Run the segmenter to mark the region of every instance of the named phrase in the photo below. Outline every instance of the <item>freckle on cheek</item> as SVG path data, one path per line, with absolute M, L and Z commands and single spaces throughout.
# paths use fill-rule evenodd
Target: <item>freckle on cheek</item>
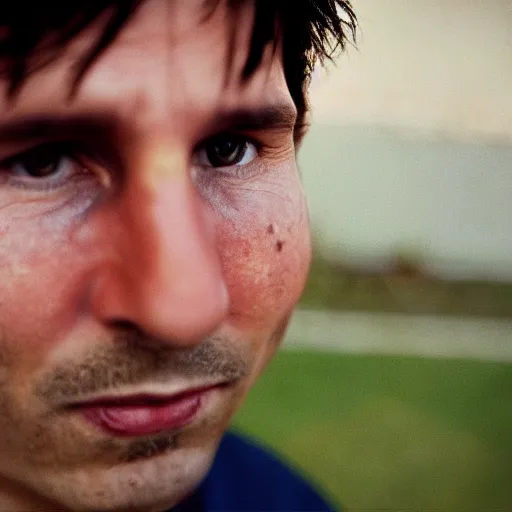
M 275 243 L 275 248 L 277 252 L 282 252 L 284 245 L 285 242 L 281 240 L 277 240 L 276 245 Z M 269 235 L 273 235 L 276 233 L 276 229 L 274 225 L 275 224 L 269 224 L 266 230 L 267 234 Z M 291 231 L 291 227 L 289 225 L 288 229 L 289 233 Z

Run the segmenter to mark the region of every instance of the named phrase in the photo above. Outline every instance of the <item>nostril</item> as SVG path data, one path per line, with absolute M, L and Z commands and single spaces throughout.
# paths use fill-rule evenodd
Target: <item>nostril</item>
M 143 330 L 139 327 L 133 322 L 123 319 L 112 319 L 106 323 L 109 327 L 116 331 L 125 333 L 127 334 L 132 333 L 137 337 L 143 336 Z
M 114 333 L 114 342 L 127 346 L 135 348 L 140 347 L 140 348 L 152 346 L 154 348 L 158 347 L 161 350 L 168 350 L 171 348 L 168 340 L 158 338 L 148 332 L 133 322 L 125 320 L 111 320 L 108 325 Z

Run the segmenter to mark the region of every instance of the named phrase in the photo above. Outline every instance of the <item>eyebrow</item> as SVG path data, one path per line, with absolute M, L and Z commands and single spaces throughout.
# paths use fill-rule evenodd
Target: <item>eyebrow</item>
M 99 141 L 113 140 L 125 131 L 124 127 L 126 123 L 113 114 L 109 114 L 103 113 L 56 116 L 49 115 L 41 116 L 31 116 L 0 123 L 0 143 L 17 143 L 25 141 L 76 139 Z M 227 129 L 238 130 L 257 131 L 266 129 L 283 130 L 287 129 L 292 130 L 296 127 L 297 113 L 293 105 L 281 104 L 270 105 L 254 108 L 245 108 L 221 111 L 213 115 L 212 121 L 207 122 L 207 131 L 213 134 Z
M 0 123 L 0 142 L 16 142 L 54 139 L 71 138 L 75 138 L 98 139 L 107 136 L 111 136 L 118 131 L 119 121 L 114 116 L 103 113 L 101 114 L 88 115 L 54 116 L 49 115 L 43 116 L 31 116 L 13 120 L 4 123 Z
M 297 120 L 297 112 L 293 105 L 282 104 L 271 105 L 254 108 L 248 108 L 236 109 L 232 111 L 221 112 L 215 115 L 211 125 L 211 131 L 217 131 L 225 129 L 250 130 L 258 131 L 259 130 L 272 129 L 276 130 L 280 129 L 284 130 L 287 129 L 292 130 L 295 128 Z

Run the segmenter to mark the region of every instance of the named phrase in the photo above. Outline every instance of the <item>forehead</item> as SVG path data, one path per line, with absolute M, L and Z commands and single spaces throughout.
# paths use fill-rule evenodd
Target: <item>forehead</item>
M 101 20 L 71 42 L 62 56 L 46 68 L 29 78 L 14 106 L 2 99 L 0 107 L 6 116 L 15 116 L 26 111 L 43 113 L 47 110 L 64 112 L 68 109 L 89 109 L 102 102 L 105 107 L 132 114 L 134 110 L 149 118 L 165 114 L 178 116 L 180 110 L 200 116 L 210 109 L 224 110 L 234 107 L 248 108 L 261 105 L 292 103 L 285 80 L 279 46 L 269 45 L 264 51 L 261 64 L 247 81 L 241 80 L 249 52 L 253 31 L 254 5 L 251 1 L 240 2 L 193 0 L 149 0 L 144 2 L 107 50 L 96 61 L 82 80 L 76 98 L 71 102 L 67 101 L 72 75 L 79 60 L 101 35 L 104 24 Z M 8 87 L 4 82 L 0 87 Z

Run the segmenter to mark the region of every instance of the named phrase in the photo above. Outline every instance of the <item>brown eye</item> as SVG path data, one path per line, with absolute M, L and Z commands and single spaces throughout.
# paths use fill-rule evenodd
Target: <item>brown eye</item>
M 10 159 L 2 164 L 1 167 L 16 176 L 30 178 L 49 178 L 72 171 L 76 167 L 76 163 L 64 153 L 63 149 L 55 146 L 45 145 L 31 150 Z
M 110 184 L 110 174 L 95 158 L 90 158 L 85 150 L 78 145 L 70 142 L 60 142 L 44 144 L 5 159 L 0 162 L 0 186 L 9 186 L 21 188 L 26 190 L 43 191 L 55 190 L 72 186 L 75 190 L 79 187 L 88 186 L 107 188 Z
M 238 166 L 247 164 L 254 159 L 257 154 L 257 150 L 254 144 L 250 142 L 245 138 L 231 135 L 226 135 L 217 137 L 206 142 L 200 150 L 197 156 L 197 160 L 200 165 L 217 168 L 222 167 Z

